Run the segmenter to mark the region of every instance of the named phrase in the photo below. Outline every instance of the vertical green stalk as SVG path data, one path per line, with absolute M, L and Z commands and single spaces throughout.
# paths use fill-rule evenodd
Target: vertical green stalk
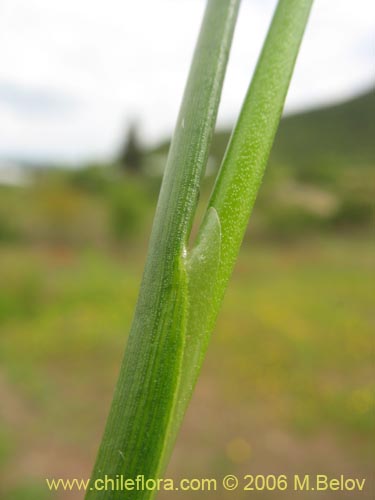
M 171 449 L 176 432 L 173 428 L 185 341 L 184 330 L 187 309 L 186 274 L 182 261 L 198 198 L 200 181 L 207 161 L 208 152 L 215 124 L 222 86 L 240 0 L 210 0 L 207 5 L 171 147 L 163 180 L 151 236 L 148 255 L 137 305 L 121 369 L 104 435 L 91 480 L 120 475 L 133 479 L 139 474 L 149 478 L 154 478 L 161 474 Z M 152 492 L 122 492 L 98 491 L 94 489 L 87 492 L 86 499 L 148 499 L 153 496 Z

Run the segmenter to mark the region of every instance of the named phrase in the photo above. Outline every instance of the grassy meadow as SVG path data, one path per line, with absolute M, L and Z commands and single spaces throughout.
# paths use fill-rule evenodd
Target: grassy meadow
M 166 477 L 187 478 L 215 477 L 219 479 L 228 474 L 327 474 L 332 476 L 366 477 L 368 486 L 359 498 L 372 499 L 371 472 L 374 460 L 371 443 L 374 437 L 374 337 L 375 247 L 373 217 L 375 176 L 373 148 L 368 127 L 361 136 L 366 146 L 353 140 L 350 147 L 344 140 L 353 121 L 342 116 L 355 116 L 361 101 L 322 111 L 320 122 L 315 112 L 284 120 L 265 181 L 226 296 L 202 372 Z M 48 169 L 34 171 L 21 186 L 0 186 L 0 423 L 0 496 L 6 500 L 79 499 L 84 495 L 76 492 L 53 494 L 46 489 L 45 478 L 89 477 L 103 429 L 135 305 L 160 178 L 149 174 L 164 156 L 162 147 L 141 154 L 145 173 L 126 172 L 119 166 L 92 166 L 82 170 Z M 316 123 L 326 123 L 335 116 L 339 126 L 321 130 L 325 137 L 319 151 L 317 137 L 304 147 L 306 162 L 293 157 L 293 119 L 311 132 Z M 215 493 L 183 493 L 182 498 L 248 498 L 249 492 L 226 493 L 220 490 Z M 353 493 L 299 493 L 298 498 L 358 498 Z M 291 498 L 291 491 L 251 493 L 253 498 Z M 211 159 L 214 169 L 222 152 L 217 146 L 226 134 L 218 134 Z M 212 179 L 208 177 L 203 188 L 200 213 L 206 203 Z M 160 499 L 176 498 L 174 493 L 161 493 Z

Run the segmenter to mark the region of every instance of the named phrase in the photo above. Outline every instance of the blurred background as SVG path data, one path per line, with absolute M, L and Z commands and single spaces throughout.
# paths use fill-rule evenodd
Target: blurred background
M 0 28 L 0 416 L 0 496 L 6 500 L 79 499 L 82 493 L 48 493 L 44 478 L 89 477 L 106 418 L 139 287 L 158 190 L 205 2 L 201 0 L 90 1 L 86 0 L 4 0 L 1 5 Z M 372 1 L 316 0 L 267 172 L 223 306 L 202 373 L 166 477 L 221 477 L 227 474 L 325 474 L 367 478 L 367 489 L 359 498 L 371 499 L 374 426 L 374 258 L 375 132 L 374 57 L 375 9 Z M 272 0 L 243 0 L 222 100 L 218 125 L 203 185 L 198 213 L 202 214 L 276 3 Z M 299 493 L 299 498 L 344 498 L 345 493 Z M 276 498 L 274 493 L 253 492 L 253 498 Z M 234 498 L 234 494 L 214 493 L 207 498 Z M 183 495 L 185 499 L 206 497 L 201 492 Z M 291 498 L 291 491 L 277 494 L 277 498 Z M 175 497 L 164 492 L 160 499 Z

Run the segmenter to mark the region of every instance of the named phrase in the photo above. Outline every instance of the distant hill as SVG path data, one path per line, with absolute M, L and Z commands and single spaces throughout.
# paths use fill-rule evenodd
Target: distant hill
M 367 166 L 375 164 L 375 92 L 370 92 L 346 102 L 297 114 L 287 116 L 282 119 L 271 155 L 270 162 L 302 169 L 310 169 L 318 165 L 319 169 L 329 166 Z M 219 164 L 224 153 L 230 133 L 227 129 L 216 133 L 213 143 L 211 153 Z M 157 148 L 157 152 L 166 152 L 170 143 L 164 143 Z
M 282 119 L 275 141 L 271 156 L 270 161 L 297 167 L 306 168 L 333 163 L 342 166 L 355 166 L 375 164 L 375 93 L 372 92 L 340 104 L 293 115 L 288 116 Z M 224 152 L 229 136 L 229 132 L 221 132 L 216 135 L 213 151 L 216 157 L 221 157 Z
M 283 238 L 293 235 L 302 235 L 308 232 L 338 229 L 350 230 L 370 227 L 374 212 L 375 179 L 375 94 L 369 92 L 346 102 L 284 117 L 281 122 L 272 151 L 268 168 L 257 201 L 252 221 L 252 235 L 271 235 Z M 210 154 L 218 168 L 220 164 L 231 133 L 227 130 L 216 132 Z M 165 142 L 154 152 L 165 156 L 170 143 Z M 203 197 L 208 196 L 213 177 L 207 179 L 207 189 Z

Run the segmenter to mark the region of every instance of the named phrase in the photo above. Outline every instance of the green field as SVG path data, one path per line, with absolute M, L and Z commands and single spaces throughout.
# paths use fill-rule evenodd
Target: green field
M 365 476 L 369 474 L 373 428 L 373 348 L 374 242 L 366 239 L 317 238 L 291 245 L 254 243 L 243 249 L 227 294 L 204 368 L 169 470 L 176 477 L 219 477 L 227 473 L 265 472 L 289 473 L 321 471 L 332 474 L 350 473 Z M 59 248 L 3 246 L 0 253 L 1 293 L 0 297 L 2 433 L 1 450 L 3 499 L 32 498 L 51 498 L 44 486 L 43 477 L 88 477 L 104 423 L 132 314 L 145 251 L 121 253 Z M 80 498 L 70 493 L 56 498 Z

